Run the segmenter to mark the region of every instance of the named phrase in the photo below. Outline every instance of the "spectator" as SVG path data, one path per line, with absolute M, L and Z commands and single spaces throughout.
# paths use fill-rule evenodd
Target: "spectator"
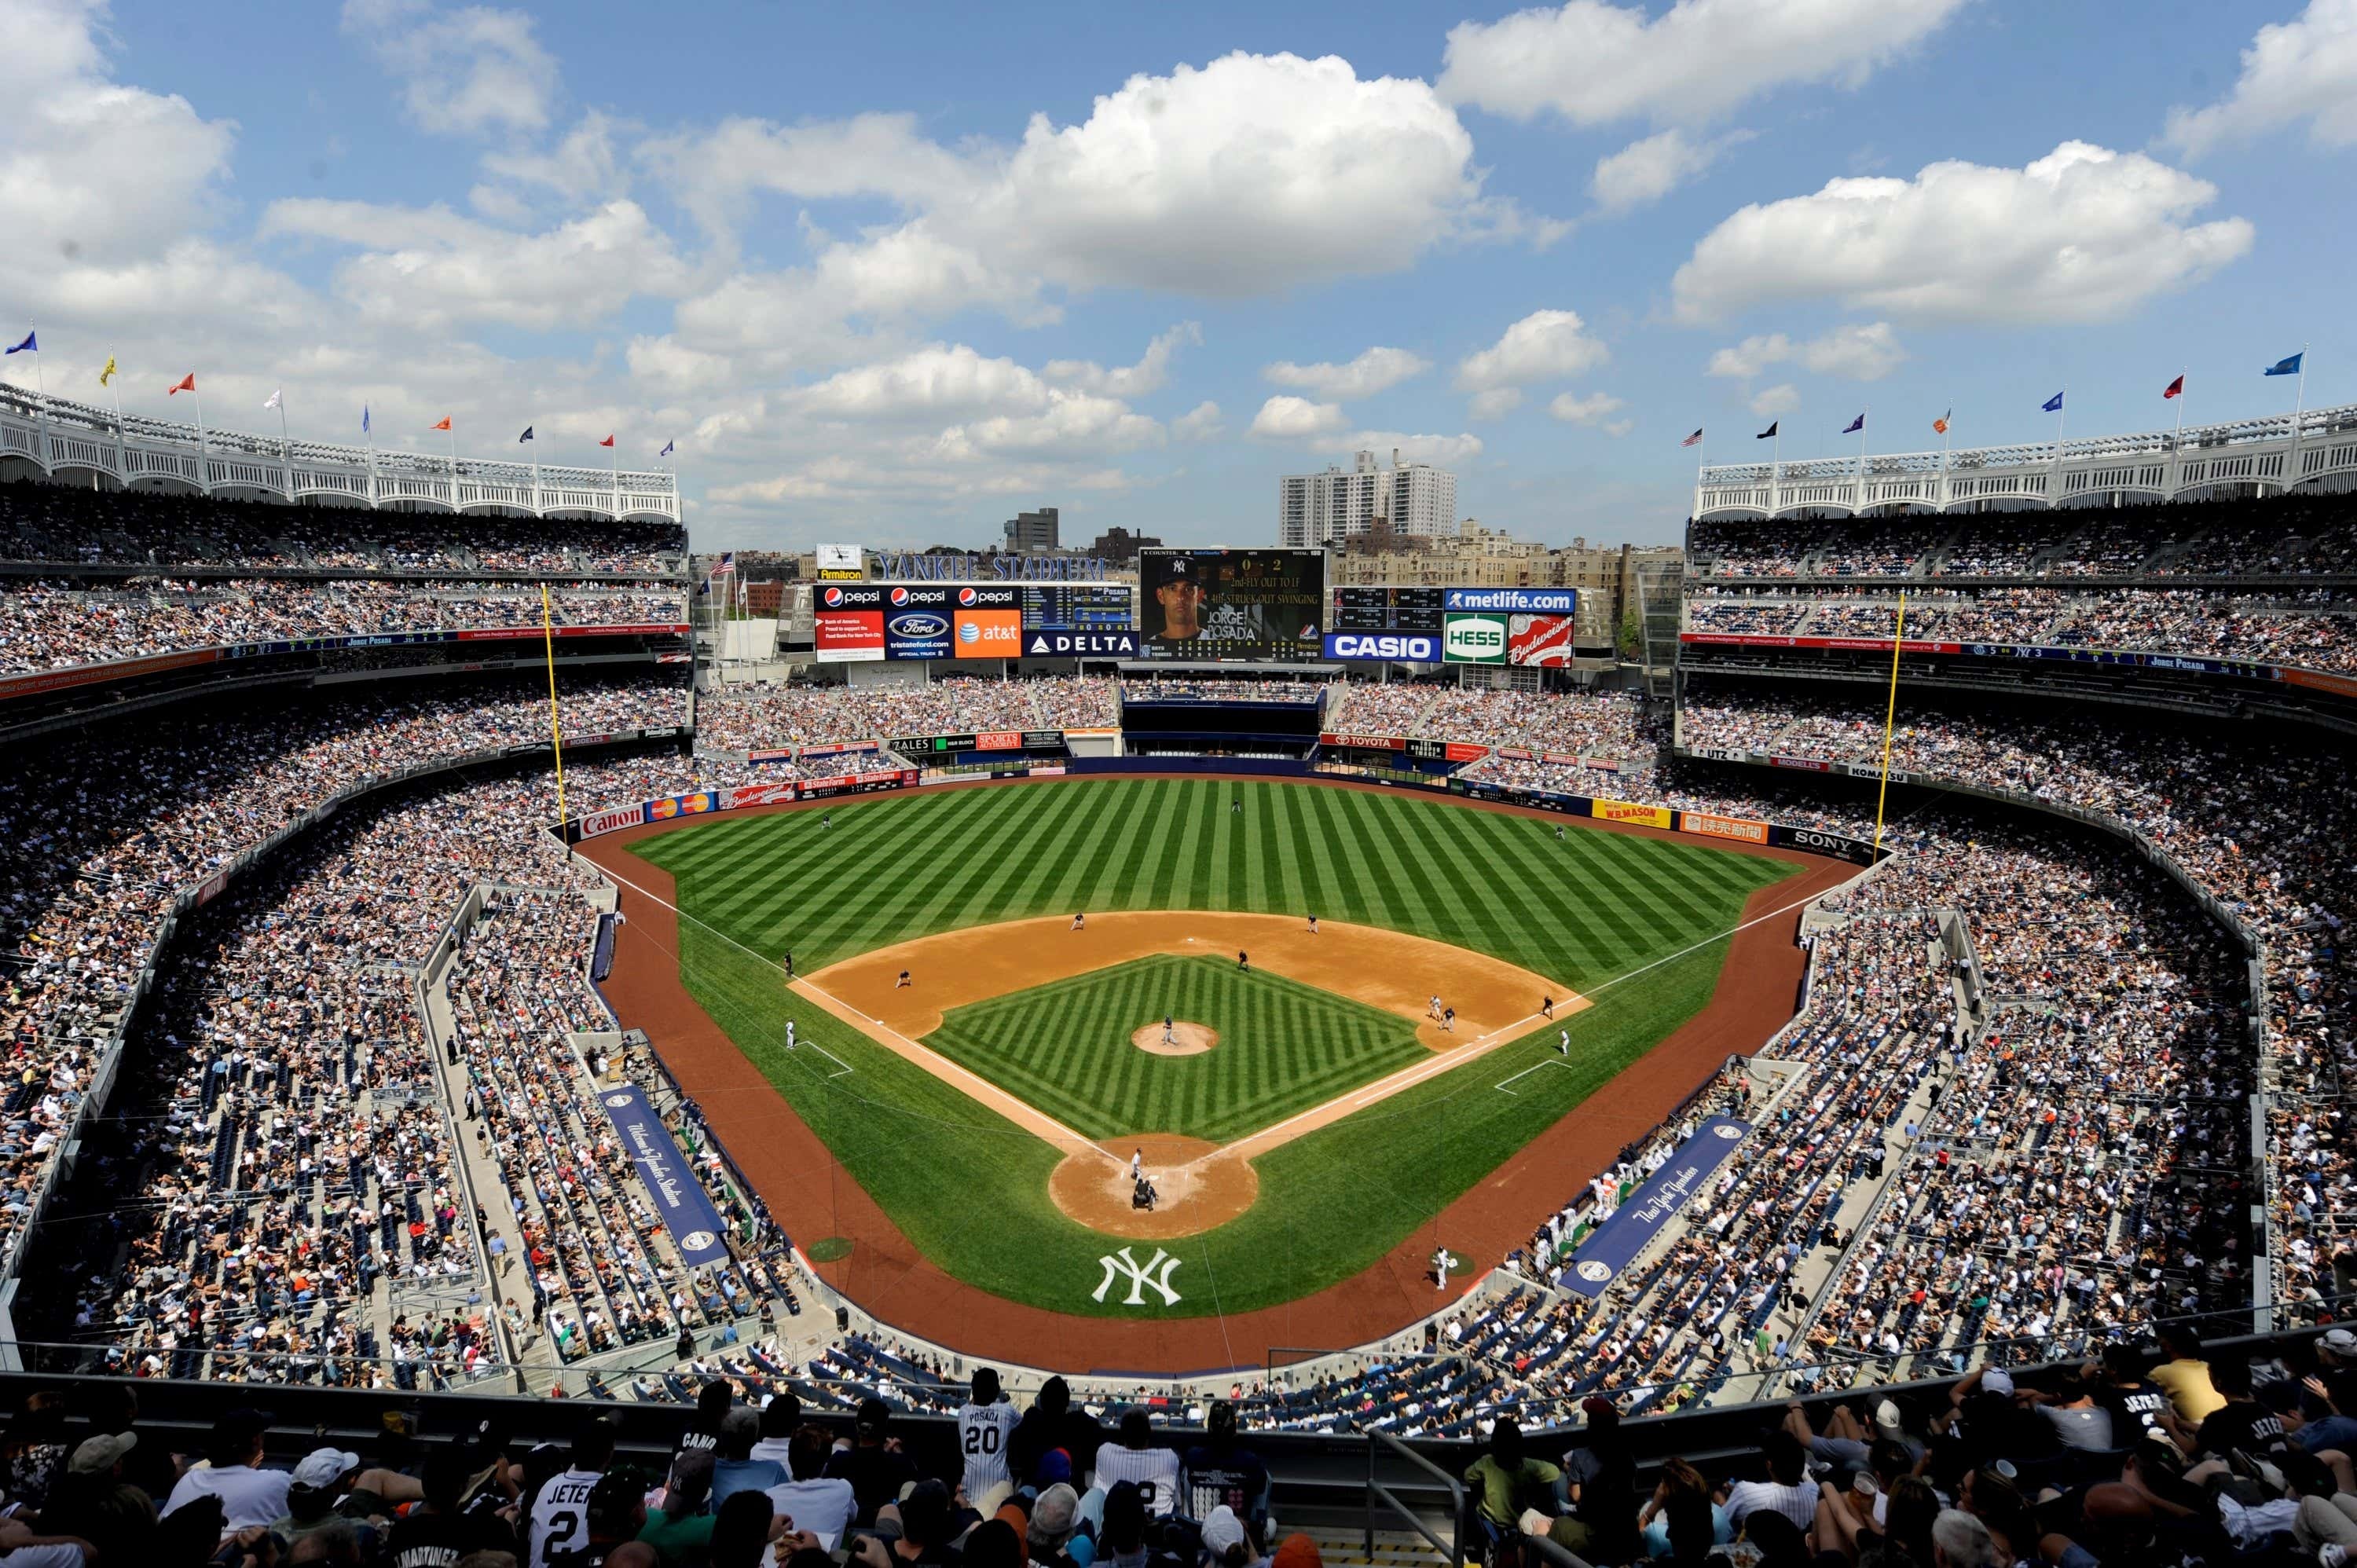
M 834 1452 L 828 1460 L 824 1475 L 849 1482 L 856 1502 L 856 1522 L 864 1527 L 874 1525 L 877 1508 L 897 1498 L 903 1486 L 916 1477 L 913 1466 L 901 1451 L 898 1438 L 888 1435 L 889 1409 L 880 1399 L 864 1398 L 856 1412 L 854 1446 Z
M 1125 1481 L 1134 1484 L 1150 1514 L 1158 1519 L 1169 1517 L 1178 1505 L 1180 1470 L 1178 1455 L 1168 1447 L 1154 1444 L 1149 1419 L 1144 1409 L 1133 1408 L 1124 1412 L 1120 1422 L 1118 1441 L 1101 1444 L 1094 1456 L 1092 1468 L 1096 1486 L 1107 1487 Z

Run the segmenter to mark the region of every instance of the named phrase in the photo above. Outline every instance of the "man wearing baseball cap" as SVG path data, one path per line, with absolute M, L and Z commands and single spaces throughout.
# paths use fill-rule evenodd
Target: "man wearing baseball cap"
M 1178 552 L 1160 555 L 1153 564 L 1151 580 L 1146 585 L 1154 598 L 1157 614 L 1146 628 L 1148 641 L 1174 644 L 1190 641 L 1201 636 L 1201 607 L 1207 594 L 1197 558 Z

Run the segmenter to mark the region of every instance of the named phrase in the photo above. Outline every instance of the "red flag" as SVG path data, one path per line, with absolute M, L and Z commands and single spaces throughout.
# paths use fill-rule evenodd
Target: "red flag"
M 431 431 L 441 432 L 449 432 L 452 428 L 452 420 L 450 416 L 445 416 L 442 420 L 430 427 Z
M 611 434 L 597 444 L 602 447 L 612 448 L 615 445 L 615 436 Z
M 191 371 L 184 379 L 168 389 L 167 395 L 173 395 L 181 391 L 188 391 L 193 393 L 196 390 L 195 374 Z
M 2170 382 L 2162 394 L 2165 400 L 2174 399 L 2181 394 L 2184 388 L 2185 377 L 2181 374 Z

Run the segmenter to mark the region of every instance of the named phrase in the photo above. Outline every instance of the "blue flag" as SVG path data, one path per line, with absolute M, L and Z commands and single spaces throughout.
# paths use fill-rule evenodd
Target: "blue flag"
M 1864 428 L 1866 420 L 1866 414 L 1862 413 L 1840 432 L 1844 435 L 1861 432 Z
M 519 444 L 533 441 L 534 437 L 533 427 L 527 426 L 519 437 Z
M 667 441 L 666 445 L 658 455 L 659 457 L 667 456 L 673 454 L 676 442 Z
M 2061 412 L 2063 406 L 2064 393 L 2059 392 L 2055 395 L 2041 405 L 2042 412 Z
M 38 351 L 37 335 L 29 331 L 27 338 L 20 342 L 5 349 L 5 353 L 10 355 L 24 351 Z
M 2266 376 L 2296 375 L 2300 372 L 2304 357 L 2304 350 L 2280 360 L 2262 372 Z M 27 344 L 31 343 L 28 337 Z
M 371 422 L 369 407 L 364 403 L 361 427 L 364 434 L 370 433 L 371 428 Z
M 1770 439 L 1778 435 L 1780 421 L 1774 422 L 1765 430 L 1758 434 L 1754 439 Z

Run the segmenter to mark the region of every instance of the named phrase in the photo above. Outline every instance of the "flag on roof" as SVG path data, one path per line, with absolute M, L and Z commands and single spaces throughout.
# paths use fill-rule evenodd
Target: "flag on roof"
M 2170 400 L 2178 397 L 2183 392 L 2185 378 L 2181 373 L 2169 384 L 2162 393 L 2164 400 Z
M 1952 408 L 1932 423 L 1935 433 L 1945 435 L 1949 429 L 1953 412 Z
M 6 349 L 4 353 L 10 355 L 26 351 L 38 352 L 37 334 L 29 330 L 27 336 L 20 342 Z
M 2295 375 L 2300 372 L 2304 358 L 2304 350 L 2282 360 L 2262 372 L 2266 376 Z
M 1690 447 L 1697 445 L 1703 440 L 1704 431 L 1699 427 L 1694 434 L 1681 442 L 1681 447 Z
M 111 353 L 98 379 L 102 385 L 109 385 L 117 369 L 116 360 Z
M 1863 412 L 1840 432 L 1846 435 L 1863 431 L 1866 421 L 1866 415 Z
M 2041 412 L 2060 412 L 2063 409 L 2064 392 L 2059 392 L 2041 405 Z
M 615 445 L 615 436 L 611 434 L 597 444 L 600 447 L 612 448 Z
M 1767 429 L 1756 435 L 1755 439 L 1769 439 L 1774 437 L 1778 435 L 1781 421 L 1773 422 Z
M 533 427 L 527 425 L 518 438 L 519 444 L 530 442 L 535 439 Z
M 658 457 L 672 456 L 675 448 L 675 441 L 667 441 L 666 446 L 658 453 Z
M 371 431 L 371 420 L 369 407 L 364 403 L 362 423 L 362 428 L 364 435 Z
M 179 382 L 176 383 L 167 390 L 167 397 L 182 391 L 196 392 L 196 379 L 192 371 L 185 376 Z
M 277 389 L 272 393 L 264 405 L 264 411 L 283 408 L 283 389 Z
M 439 432 L 451 432 L 453 427 L 451 416 L 446 416 L 429 428 L 433 431 Z

